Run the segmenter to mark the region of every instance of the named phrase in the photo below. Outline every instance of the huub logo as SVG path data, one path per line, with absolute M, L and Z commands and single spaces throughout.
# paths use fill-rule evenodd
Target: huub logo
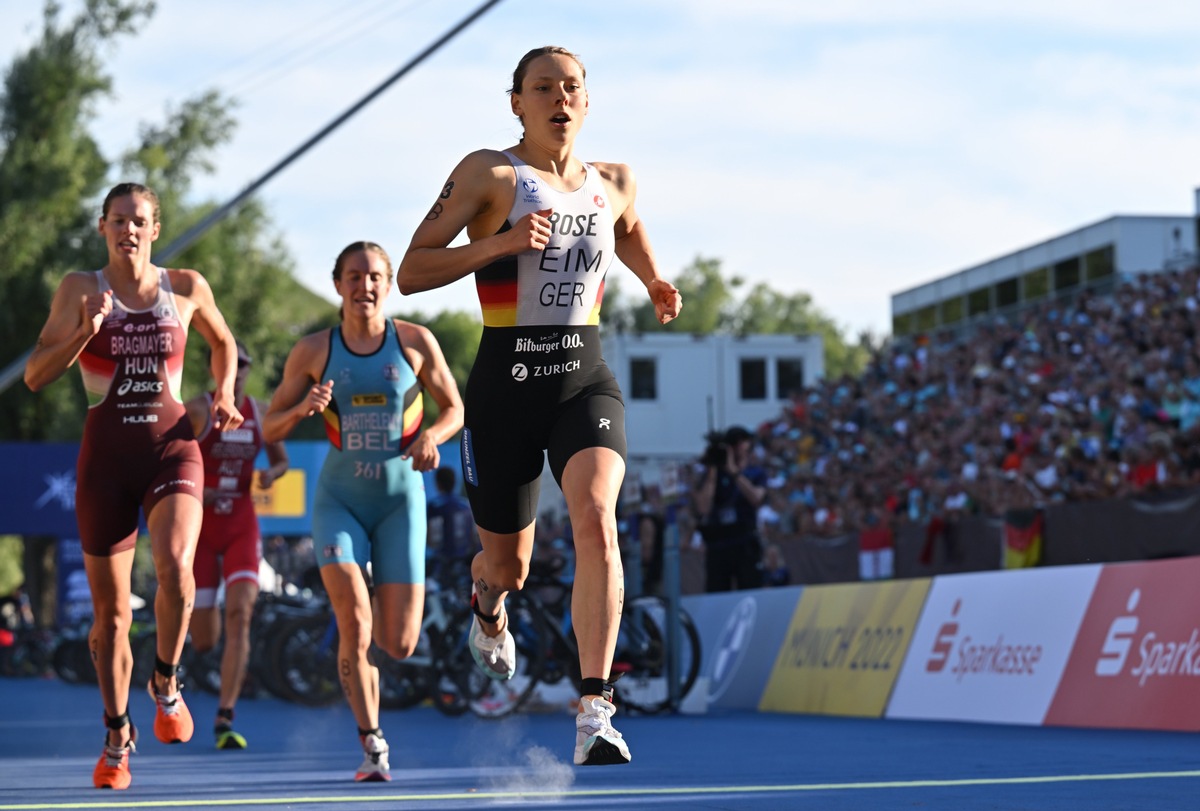
M 1126 606 L 1127 615 L 1119 616 L 1114 619 L 1110 626 L 1095 666 L 1095 675 L 1100 676 L 1117 676 L 1122 671 L 1132 645 L 1132 638 L 1139 625 L 1139 618 L 1133 614 L 1140 600 L 1140 589 L 1135 588 L 1129 596 Z
M 519 382 L 522 382 L 528 378 L 529 374 L 528 369 L 524 364 L 518 363 L 513 366 L 511 372 L 514 379 Z

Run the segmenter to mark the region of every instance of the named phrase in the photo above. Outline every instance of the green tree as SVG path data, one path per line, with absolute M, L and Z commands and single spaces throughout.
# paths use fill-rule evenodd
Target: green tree
M 856 376 L 862 372 L 870 355 L 871 339 L 867 336 L 860 336 L 856 344 L 848 343 L 843 332 L 831 318 L 816 307 L 809 294 L 802 292 L 789 295 L 773 290 L 764 283 L 756 284 L 737 306 L 730 321 L 730 330 L 739 336 L 755 333 L 772 334 L 819 335 L 823 338 L 826 377 L 833 378 L 847 375 Z
M 5 302 L 21 302 L 23 306 L 9 307 L 0 326 L 0 364 L 19 362 L 24 350 L 33 346 L 61 277 L 72 269 L 101 267 L 107 259 L 103 242 L 95 233 L 99 203 L 115 172 L 88 131 L 97 103 L 112 87 L 99 62 L 102 47 L 121 35 L 134 33 L 135 24 L 153 13 L 154 3 L 89 0 L 75 20 L 63 23 L 56 2 L 47 3 L 41 39 L 27 52 L 18 56 L 6 74 L 0 108 L 0 294 Z M 206 277 L 231 328 L 257 359 L 249 386 L 251 392 L 266 397 L 278 381 L 286 355 L 297 336 L 337 320 L 336 308 L 294 281 L 292 260 L 260 202 L 250 200 L 166 265 L 196 268 Z M 168 112 L 162 125 L 143 125 L 138 143 L 121 158 L 118 180 L 134 180 L 152 186 L 160 197 L 163 231 L 154 249 L 161 254 L 178 237 L 215 209 L 215 202 L 191 203 L 193 180 L 200 172 L 212 172 L 214 152 L 233 135 L 233 102 L 209 91 Z M 81 435 L 86 403 L 77 373 L 34 395 L 18 383 L 0 394 L 0 439 L 73 440 Z M 205 341 L 190 340 L 185 364 L 184 397 L 192 396 L 210 385 Z
M 824 341 L 825 371 L 827 377 L 860 374 L 877 340 L 867 332 L 859 336 L 856 343 L 850 343 L 841 328 L 826 314 L 819 309 L 807 293 L 783 294 L 762 283 L 756 284 L 742 298 L 737 295 L 746 282 L 741 276 L 725 276 L 719 259 L 697 257 L 674 282 L 681 292 L 685 307 L 680 316 L 666 325 L 658 325 L 652 303 L 643 295 L 629 302 L 624 295 L 624 286 L 620 282 L 606 284 L 604 319 L 609 329 L 622 329 L 640 332 L 669 331 L 703 335 L 725 333 L 738 335 L 763 334 L 821 335 Z
M 255 361 L 247 387 L 252 394 L 267 398 L 281 376 L 283 364 L 294 342 L 303 334 L 337 322 L 337 308 L 295 282 L 294 262 L 261 203 L 253 199 L 246 201 L 177 256 L 169 257 L 168 266 L 194 268 L 204 275 L 233 333 L 246 345 Z M 160 198 L 162 231 L 155 248 L 162 251 L 213 211 L 216 203 L 189 204 L 196 174 L 213 171 L 212 153 L 231 138 L 236 125 L 232 113 L 235 103 L 210 91 L 179 106 L 161 126 L 143 126 L 139 145 L 124 156 L 123 164 L 126 176 L 143 178 Z M 207 345 L 202 339 L 190 340 L 184 368 L 184 397 L 189 397 L 211 386 Z
M 685 306 L 679 317 L 665 325 L 658 324 L 653 304 L 645 294 L 640 282 L 635 283 L 639 295 L 633 305 L 632 316 L 633 330 L 640 332 L 663 331 L 704 335 L 727 331 L 724 327 L 735 312 L 737 289 L 744 281 L 738 276 L 727 278 L 722 275 L 720 259 L 698 257 L 673 281 L 681 294 Z
M 136 22 L 153 12 L 153 3 L 88 0 L 76 18 L 62 23 L 58 3 L 46 3 L 41 38 L 30 50 L 16 57 L 5 74 L 0 109 L 0 298 L 5 304 L 5 316 L 0 322 L 0 364 L 17 362 L 35 342 L 58 282 L 67 271 L 86 266 L 87 244 L 95 235 L 94 202 L 103 191 L 108 165 L 87 129 L 98 99 L 110 93 L 110 81 L 100 66 L 100 48 L 133 31 Z M 19 384 L 0 394 L 0 439 L 77 438 L 85 402 L 79 381 L 70 387 L 58 386 L 35 395 Z

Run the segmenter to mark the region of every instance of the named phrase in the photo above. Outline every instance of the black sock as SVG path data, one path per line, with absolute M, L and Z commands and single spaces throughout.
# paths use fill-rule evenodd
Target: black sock
M 483 613 L 479 607 L 478 602 L 477 595 L 472 594 L 471 601 L 471 608 L 475 615 L 485 622 L 491 624 L 495 624 L 499 623 L 500 617 L 500 613 L 498 612 L 494 615 L 487 615 Z
M 603 678 L 583 678 L 581 681 L 581 695 L 590 695 L 605 696 L 606 682 Z
M 163 661 L 156 655 L 155 660 L 155 672 L 159 675 L 163 676 L 168 682 L 177 675 L 178 663 L 171 664 Z M 157 692 L 157 686 L 152 675 L 151 684 L 154 685 L 155 692 Z

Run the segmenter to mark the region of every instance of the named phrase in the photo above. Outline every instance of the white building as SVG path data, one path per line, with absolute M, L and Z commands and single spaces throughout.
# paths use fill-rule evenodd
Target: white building
M 821 335 L 754 335 L 743 337 L 724 335 L 696 336 L 670 333 L 632 334 L 604 334 L 605 359 L 619 382 L 625 401 L 630 468 L 644 463 L 695 458 L 704 448 L 706 434 L 713 428 L 723 430 L 736 423 L 753 429 L 763 421 L 778 417 L 792 393 L 813 384 L 824 376 L 824 349 Z
M 1195 215 L 1163 216 L 1117 215 L 892 295 L 891 303 L 893 334 L 899 337 L 924 332 L 968 326 L 972 321 L 1013 311 L 1045 299 L 1070 296 L 1085 288 L 1110 289 L 1115 283 L 1139 273 L 1184 267 L 1195 262 L 1200 250 L 1197 222 L 1200 218 L 1200 189 L 1197 190 Z

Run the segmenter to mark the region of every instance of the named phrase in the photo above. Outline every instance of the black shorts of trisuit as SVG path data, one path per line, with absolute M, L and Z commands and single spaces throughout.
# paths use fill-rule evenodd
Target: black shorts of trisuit
M 524 353 L 512 351 L 513 342 L 529 328 L 486 329 L 466 388 L 464 425 L 461 447 L 465 487 L 476 525 L 495 533 L 515 533 L 530 525 L 536 516 L 541 476 L 547 457 L 553 474 L 561 487 L 563 472 L 572 455 L 584 449 L 598 447 L 613 449 L 625 461 L 627 453 L 623 399 L 615 379 L 600 355 L 598 333 L 594 327 L 556 327 L 557 339 L 564 344 L 564 332 L 576 341 L 570 350 Z M 534 341 L 546 328 L 533 328 Z M 554 373 L 560 367 L 570 371 Z

